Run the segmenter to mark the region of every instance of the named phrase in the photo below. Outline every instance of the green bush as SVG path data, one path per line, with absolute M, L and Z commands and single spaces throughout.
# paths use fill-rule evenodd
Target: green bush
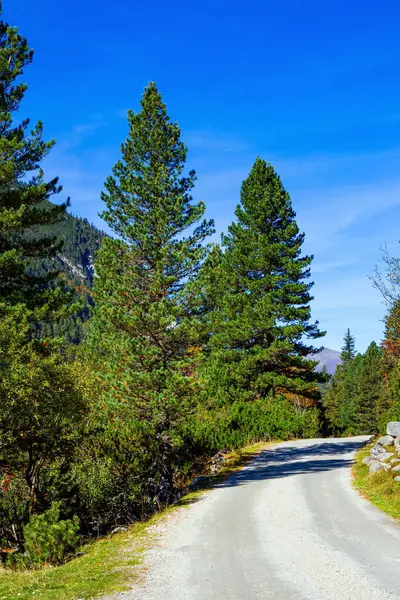
M 189 427 L 188 435 L 198 447 L 212 451 L 216 451 L 222 448 L 237 448 L 256 441 L 315 437 L 319 435 L 319 413 L 317 407 L 303 408 L 294 406 L 290 401 L 282 397 L 261 399 L 256 401 L 238 401 L 220 407 L 209 413 L 202 413 L 199 418 L 193 420 Z
M 54 502 L 50 509 L 39 515 L 35 515 L 31 517 L 29 523 L 24 527 L 25 549 L 28 561 L 34 566 L 38 566 L 45 563 L 58 564 L 64 562 L 68 554 L 74 550 L 78 545 L 80 540 L 79 535 L 79 521 L 77 516 L 74 516 L 72 520 L 60 520 L 60 508 L 59 503 Z
M 0 471 L 0 482 L 2 482 L 0 493 L 0 531 L 1 547 L 17 549 L 21 548 L 23 544 L 23 527 L 29 521 L 30 498 L 30 491 L 23 476 L 19 473 L 13 474 L 13 477 L 7 481 L 3 470 L 3 475 Z

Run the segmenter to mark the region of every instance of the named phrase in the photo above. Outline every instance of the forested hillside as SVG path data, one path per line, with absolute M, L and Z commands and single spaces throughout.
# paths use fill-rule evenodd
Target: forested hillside
M 94 269 L 93 265 L 99 248 L 105 234 L 91 224 L 86 219 L 67 214 L 64 219 L 53 228 L 52 232 L 62 243 L 61 251 L 57 255 L 57 263 L 56 267 L 67 280 L 70 285 L 84 285 L 91 289 L 94 277 Z
M 84 334 L 84 324 L 88 321 L 93 301 L 90 292 L 92 288 L 94 279 L 94 262 L 102 240 L 105 236 L 104 232 L 96 228 L 85 219 L 66 213 L 60 221 L 52 226 L 44 225 L 26 233 L 28 238 L 34 235 L 40 237 L 48 235 L 55 236 L 60 248 L 56 255 L 50 258 L 33 259 L 31 262 L 30 271 L 41 276 L 57 271 L 58 275 L 56 282 L 51 284 L 62 285 L 75 292 L 76 297 L 80 299 L 82 306 L 67 317 L 58 321 L 38 322 L 35 328 L 35 337 L 62 337 L 66 343 L 78 344 L 82 342 Z
M 399 361 L 400 355 L 397 349 L 397 341 L 400 333 L 399 304 L 397 300 L 390 307 L 386 319 L 385 338 L 381 346 L 372 341 L 364 354 L 356 352 L 356 341 L 349 328 L 345 334 L 341 357 L 341 362 L 324 392 L 323 404 L 328 426 L 328 432 L 335 435 L 353 435 L 377 433 L 384 430 L 388 421 L 400 419 L 399 372 Z

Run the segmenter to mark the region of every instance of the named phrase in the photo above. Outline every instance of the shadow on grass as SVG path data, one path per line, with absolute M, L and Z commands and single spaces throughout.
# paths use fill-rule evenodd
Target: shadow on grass
M 195 492 L 182 497 L 172 505 L 175 507 L 179 507 L 188 506 L 192 504 L 194 504 L 201 500 L 201 496 Z M 208 489 L 205 487 L 198 487 L 197 490 L 200 491 L 203 489 Z

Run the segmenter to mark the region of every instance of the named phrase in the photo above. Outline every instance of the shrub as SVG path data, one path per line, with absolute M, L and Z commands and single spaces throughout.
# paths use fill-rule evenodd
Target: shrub
M 4 468 L 0 470 L 0 480 L 2 480 L 2 485 L 0 491 L 0 531 L 1 547 L 19 549 L 23 546 L 23 527 L 29 521 L 30 499 L 30 491 L 23 476 L 19 473 L 14 474 L 10 480 L 5 480 L 5 473 Z
M 60 520 L 60 508 L 59 503 L 54 502 L 49 510 L 45 511 L 43 514 L 31 516 L 29 523 L 24 528 L 25 548 L 27 557 L 33 566 L 38 566 L 45 563 L 58 564 L 64 562 L 68 554 L 74 550 L 78 545 L 80 540 L 79 535 L 79 521 L 77 516 L 67 520 Z
M 201 418 L 193 419 L 188 428 L 188 435 L 199 448 L 215 451 L 222 448 L 237 448 L 256 441 L 265 440 L 272 440 L 308 437 L 316 437 L 319 432 L 319 415 L 317 407 L 303 408 L 294 406 L 290 401 L 282 397 L 268 398 L 248 402 L 238 401 L 220 407 L 211 412 L 201 414 Z

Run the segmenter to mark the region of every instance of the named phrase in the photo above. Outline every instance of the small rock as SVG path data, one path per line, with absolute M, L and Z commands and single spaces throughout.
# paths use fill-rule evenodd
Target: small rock
M 377 442 L 377 444 L 385 448 L 394 444 L 394 437 L 390 435 L 385 435 L 387 436 L 382 436 Z
M 121 532 L 127 531 L 127 527 L 121 526 L 115 528 L 110 532 L 113 534 Z
M 374 458 L 379 461 L 385 461 L 394 456 L 394 453 L 390 452 L 385 452 L 381 453 Z
M 400 476 L 396 476 L 395 478 L 394 476 L 394 481 L 400 482 Z
M 400 458 L 393 458 L 388 461 L 392 464 L 396 464 L 400 462 Z
M 397 472 L 395 473 L 399 472 L 400 474 L 400 465 L 396 465 L 398 466 L 394 466 L 392 469 L 392 472 Z
M 374 460 L 371 456 L 367 456 L 362 460 L 362 464 L 368 464 L 373 460 Z
M 394 441 L 394 444 L 397 450 L 399 451 L 400 447 L 400 436 L 397 436 Z
M 387 425 L 387 434 L 393 436 L 393 437 L 397 437 L 400 436 L 400 421 L 395 421 L 393 422 L 389 422 Z
M 372 457 L 373 456 L 376 456 L 380 454 L 381 453 L 385 452 L 385 449 L 379 444 L 375 444 L 371 449 L 370 453 Z
M 390 467 L 388 464 L 380 462 L 381 461 L 376 460 L 372 460 L 369 464 L 369 472 L 371 473 L 375 473 L 381 470 L 385 470 L 387 471 Z

